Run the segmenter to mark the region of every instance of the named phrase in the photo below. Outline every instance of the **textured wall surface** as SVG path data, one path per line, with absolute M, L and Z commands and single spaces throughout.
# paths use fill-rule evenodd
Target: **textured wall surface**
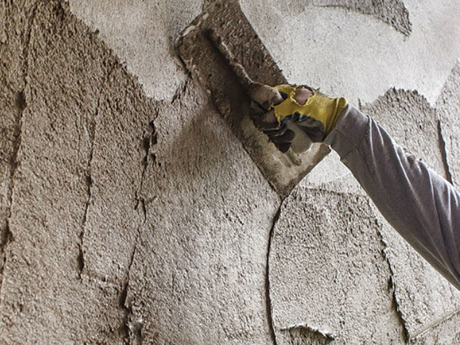
M 439 275 L 383 220 L 367 196 L 334 154 L 329 155 L 283 201 L 272 189 L 209 100 L 208 95 L 184 69 L 174 51 L 174 39 L 210 1 L 21 1 L 0 1 L 0 344 L 303 344 L 454 344 L 460 342 L 460 294 Z M 245 1 L 240 2 L 246 15 L 290 81 L 322 86 L 324 91 L 346 95 L 352 103 L 381 123 L 400 144 L 459 187 L 460 33 L 460 4 L 454 0 L 435 2 L 408 0 L 356 1 Z

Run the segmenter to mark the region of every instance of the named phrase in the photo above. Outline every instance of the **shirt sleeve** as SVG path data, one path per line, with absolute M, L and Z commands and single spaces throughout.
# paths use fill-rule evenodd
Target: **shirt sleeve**
M 367 193 L 382 214 L 395 230 L 433 266 L 455 286 L 460 290 L 460 195 L 451 184 L 420 161 L 405 153 L 403 149 L 395 143 L 388 133 L 373 120 L 349 104 L 344 110 L 334 129 L 325 140 L 325 144 L 331 145 Z

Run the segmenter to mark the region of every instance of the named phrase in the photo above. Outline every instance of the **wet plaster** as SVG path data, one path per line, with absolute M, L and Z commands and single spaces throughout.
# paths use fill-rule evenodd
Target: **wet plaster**
M 451 74 L 445 84 L 442 92 L 436 104 L 437 112 L 440 124 L 440 130 L 442 135 L 442 139 L 445 149 L 445 164 L 450 174 L 453 185 L 458 188 L 460 185 L 460 180 L 459 176 L 460 168 L 458 155 L 460 151 L 460 142 L 458 139 L 457 130 L 460 125 L 459 119 L 460 99 L 458 96 L 460 93 L 460 62 L 452 69 Z
M 373 16 L 381 20 L 406 36 L 410 35 L 412 28 L 409 16 L 409 12 L 403 1 L 399 0 L 341 0 L 337 1 L 323 0 L 313 0 L 312 2 L 315 6 L 334 7 L 340 7 L 352 10 L 367 15 Z
M 10 224 L 12 214 L 13 194 L 16 174 L 20 161 L 20 150 L 22 135 L 23 116 L 26 108 L 26 92 L 28 67 L 26 62 L 28 55 L 28 48 L 30 40 L 30 27 L 34 14 L 32 7 L 25 9 L 21 17 L 7 23 L 7 19 L 13 10 L 3 2 L 0 6 L 0 19 L 2 23 L 0 30 L 0 54 L 2 58 L 2 67 L 0 71 L 1 88 L 0 103 L 0 132 L 3 139 L 0 143 L 0 270 L 0 305 L 2 297 L 3 273 L 5 268 L 8 254 L 8 245 L 13 239 Z M 21 20 L 30 24 L 25 27 L 21 24 Z M 18 35 L 11 35 L 15 30 Z M 14 70 L 18 73 L 10 73 Z
M 393 277 L 395 285 L 395 296 L 402 316 L 406 321 L 406 325 L 409 338 L 418 333 L 422 329 L 436 322 L 445 315 L 451 313 L 459 307 L 459 293 L 397 234 L 385 220 L 381 219 L 382 225 L 382 238 L 387 244 L 386 255 L 393 268 Z M 403 146 L 407 153 L 421 159 L 431 168 L 444 177 L 448 176 L 443 159 L 443 148 L 439 131 L 437 109 L 431 106 L 425 98 L 415 91 L 410 91 L 390 89 L 386 94 L 371 104 L 361 106 L 362 111 L 376 120 L 387 130 L 397 143 Z
M 434 3 L 427 0 L 404 0 L 404 7 L 395 7 L 409 12 L 412 29 L 410 36 L 406 36 L 372 15 L 365 15 L 339 7 L 331 7 L 307 6 L 302 2 L 294 0 L 264 2 L 256 1 L 242 1 L 242 7 L 256 31 L 290 82 L 321 87 L 324 92 L 335 95 L 344 96 L 353 104 L 372 102 L 392 87 L 409 90 L 417 90 L 433 106 L 440 94 L 442 88 L 460 54 L 458 21 L 454 19 L 460 12 L 460 4 L 454 0 L 441 3 Z M 375 11 L 372 7 L 375 2 L 359 1 L 353 2 L 343 1 L 370 12 Z
M 270 277 L 271 289 L 270 293 L 273 306 L 273 321 L 278 344 L 346 344 L 368 342 L 391 344 L 404 344 L 404 326 L 397 312 L 389 284 L 392 273 L 382 252 L 385 248 L 379 237 L 380 226 L 376 221 L 374 212 L 367 198 L 358 195 L 337 193 L 318 189 L 310 189 L 299 186 L 293 192 L 283 203 L 280 218 L 275 227 L 270 258 Z
M 375 210 L 375 213 L 382 225 L 380 231 L 383 242 L 386 246 L 385 255 L 391 271 L 394 298 L 398 311 L 406 329 L 407 338 L 412 338 L 422 330 L 437 322 L 444 317 L 458 308 L 459 294 L 454 288 L 407 244 Z M 431 168 L 448 179 L 453 169 L 446 162 L 446 149 L 449 138 L 447 134 L 441 135 L 439 126 L 440 100 L 434 108 L 419 92 L 392 88 L 374 102 L 360 104 L 361 111 L 370 116 L 388 131 L 395 141 L 405 149 L 407 153 L 421 159 Z M 302 184 L 321 187 L 332 191 L 343 192 L 353 192 L 354 179 L 344 166 L 331 156 L 328 161 L 322 162 L 307 178 Z M 455 104 L 457 97 L 454 88 L 456 82 L 455 69 L 446 88 L 443 104 Z M 327 181 L 328 169 L 335 165 L 334 173 L 338 178 Z M 456 117 L 448 114 L 444 128 L 448 128 L 447 122 Z M 357 185 L 355 189 L 358 194 L 365 194 L 361 187 Z M 456 108 L 451 105 L 451 111 Z
M 122 0 L 84 1 L 76 1 L 70 0 L 69 4 L 72 12 L 89 26 L 93 31 L 97 31 L 101 37 L 127 67 L 128 71 L 138 77 L 147 96 L 159 100 L 171 101 L 176 91 L 185 81 L 186 77 L 182 70 L 180 62 L 174 51 L 174 41 L 180 31 L 186 27 L 200 12 L 203 4 L 203 0 L 196 0 L 184 2 L 176 0 L 172 1 L 137 0 L 128 2 Z
M 144 339 L 175 344 L 250 343 L 271 343 L 267 318 L 265 281 L 268 238 L 279 203 L 279 198 L 262 176 L 226 123 L 214 109 L 196 83 L 191 80 L 171 105 L 163 109 L 156 121 L 158 143 L 154 148 L 155 163 L 147 169 L 142 199 L 148 200 L 146 229 L 136 252 L 131 270 L 127 300 L 131 302 L 132 320 L 143 320 L 141 334 Z
M 422 159 L 430 167 L 449 180 L 455 176 L 455 147 L 455 133 L 458 104 L 458 66 L 453 71 L 435 107 L 431 106 L 427 100 L 416 91 L 400 90 L 392 88 L 374 102 L 360 105 L 360 109 L 381 124 L 399 144 L 403 146 L 409 154 Z M 423 330 L 430 329 L 457 310 L 459 306 L 459 293 L 396 233 L 379 214 L 375 209 L 376 215 L 381 223 L 381 235 L 385 248 L 385 256 L 391 271 L 393 298 L 405 329 L 407 339 L 416 338 Z M 354 178 L 347 172 L 346 168 L 333 157 L 328 157 L 303 181 L 302 185 L 318 186 L 331 191 L 364 194 L 363 190 L 358 185 L 353 189 Z M 336 171 L 328 179 L 327 169 Z
M 456 312 L 452 314 L 446 315 L 440 320 L 436 323 L 425 329 L 422 329 L 420 333 L 415 335 L 409 344 L 424 345 L 444 345 L 455 344 L 459 343 L 460 339 L 460 334 L 454 330 L 458 329 L 458 324 L 460 321 L 460 311 L 456 311 Z
M 409 337 L 412 344 L 455 344 L 457 315 L 452 307 L 458 301 L 453 291 L 389 230 L 357 186 L 348 182 L 346 191 L 333 190 L 348 178 L 335 171 L 334 177 L 324 176 L 322 181 L 336 181 L 334 188 L 307 188 L 304 182 L 282 204 L 211 103 L 206 93 L 170 59 L 169 42 L 197 9 L 177 3 L 109 4 L 104 2 L 82 5 L 57 1 L 45 3 L 26 1 L 16 4 L 1 2 L 0 15 L 11 17 L 0 26 L 1 81 L 0 109 L 2 128 L 0 171 L 2 237 L 12 239 L 0 245 L 5 261 L 0 298 L 0 342 L 10 343 L 211 344 L 303 344 L 404 343 Z M 381 121 L 415 154 L 422 153 L 429 164 L 442 172 L 447 166 L 455 178 L 453 141 L 456 125 L 454 121 L 456 76 L 450 78 L 438 103 L 445 113 L 437 113 L 423 93 L 391 89 L 373 104 L 362 101 L 363 108 Z M 152 59 L 136 70 L 131 61 Z M 159 103 L 145 96 L 149 87 L 155 98 L 168 100 Z M 416 34 L 420 19 L 415 16 L 412 36 Z M 260 15 L 253 23 L 262 26 L 265 14 Z M 439 137 L 438 115 L 441 119 L 443 138 Z M 410 1 L 409 13 L 419 13 Z M 262 7 L 268 11 L 279 5 L 271 4 Z M 322 9 L 323 13 L 337 13 L 335 9 Z M 77 11 L 86 24 L 74 18 Z M 439 66 L 449 65 L 450 55 Z M 403 36 L 393 28 L 390 35 Z M 442 160 L 443 140 L 447 152 Z M 379 25 L 365 19 L 364 25 Z
M 0 343 L 104 343 L 123 344 L 125 339 L 125 313 L 119 302 L 132 253 L 121 246 L 114 248 L 113 266 L 104 265 L 105 270 L 98 270 L 99 258 L 111 256 L 107 245 L 116 246 L 117 233 L 125 234 L 122 241 L 125 247 L 134 248 L 138 226 L 129 228 L 118 226 L 117 219 L 126 219 L 136 224 L 142 224 L 142 211 L 135 210 L 136 197 L 145 163 L 144 136 L 151 132 L 150 125 L 157 111 L 155 104 L 146 98 L 140 85 L 126 71 L 103 43 L 70 13 L 66 2 L 53 1 L 49 3 L 7 4 L 5 10 L 9 17 L 6 34 L 8 40 L 1 46 L 2 60 L 9 69 L 2 69 L 1 76 L 10 92 L 2 93 L 2 111 L 9 112 L 8 125 L 2 128 L 11 140 L 1 143 L 7 145 L 4 162 L 11 166 L 1 172 L 11 181 L 2 187 L 9 205 L 8 224 L 12 239 L 7 247 L 1 294 Z M 133 179 L 131 193 L 112 195 L 103 201 L 104 207 L 92 209 L 100 205 L 98 195 L 104 191 L 100 183 L 104 177 L 108 179 L 105 188 L 116 185 L 131 186 L 129 178 Z M 118 166 L 110 168 L 120 174 L 106 173 L 107 166 L 101 167 L 101 157 Z M 106 242 L 93 239 L 95 233 L 111 240 Z M 131 202 L 132 213 L 128 213 L 123 207 Z M 16 72 L 23 70 L 20 81 L 15 79 Z M 127 171 L 121 163 L 130 164 Z M 93 223 L 96 213 L 99 224 Z

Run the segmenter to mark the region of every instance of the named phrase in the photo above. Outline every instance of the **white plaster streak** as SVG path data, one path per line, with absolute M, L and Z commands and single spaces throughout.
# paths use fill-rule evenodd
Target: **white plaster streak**
M 411 341 L 425 334 L 429 331 L 438 326 L 460 313 L 460 308 L 458 308 L 454 311 L 446 314 L 442 316 L 437 320 L 423 328 L 414 333 L 411 337 Z
M 325 338 L 330 340 L 334 340 L 337 336 L 336 334 L 326 329 L 324 329 L 314 326 L 310 325 L 307 323 L 302 323 L 300 324 L 290 325 L 286 327 L 281 328 L 280 330 L 283 331 L 289 331 L 294 330 L 303 329 L 308 331 L 319 335 Z

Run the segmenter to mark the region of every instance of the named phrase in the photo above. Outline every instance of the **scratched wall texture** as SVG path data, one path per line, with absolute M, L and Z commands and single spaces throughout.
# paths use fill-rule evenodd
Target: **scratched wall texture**
M 0 344 L 297 344 L 457 344 L 460 340 L 460 294 L 418 256 L 388 225 L 334 154 L 330 155 L 283 201 L 270 187 L 202 90 L 183 68 L 174 50 L 174 39 L 210 1 L 108 1 L 1 1 L 0 10 Z M 460 172 L 459 121 L 460 67 L 460 5 L 454 0 L 436 2 L 409 0 L 353 1 L 243 0 L 240 6 L 290 81 L 322 86 L 324 91 L 347 96 L 351 102 L 383 124 L 397 141 L 457 186 Z

